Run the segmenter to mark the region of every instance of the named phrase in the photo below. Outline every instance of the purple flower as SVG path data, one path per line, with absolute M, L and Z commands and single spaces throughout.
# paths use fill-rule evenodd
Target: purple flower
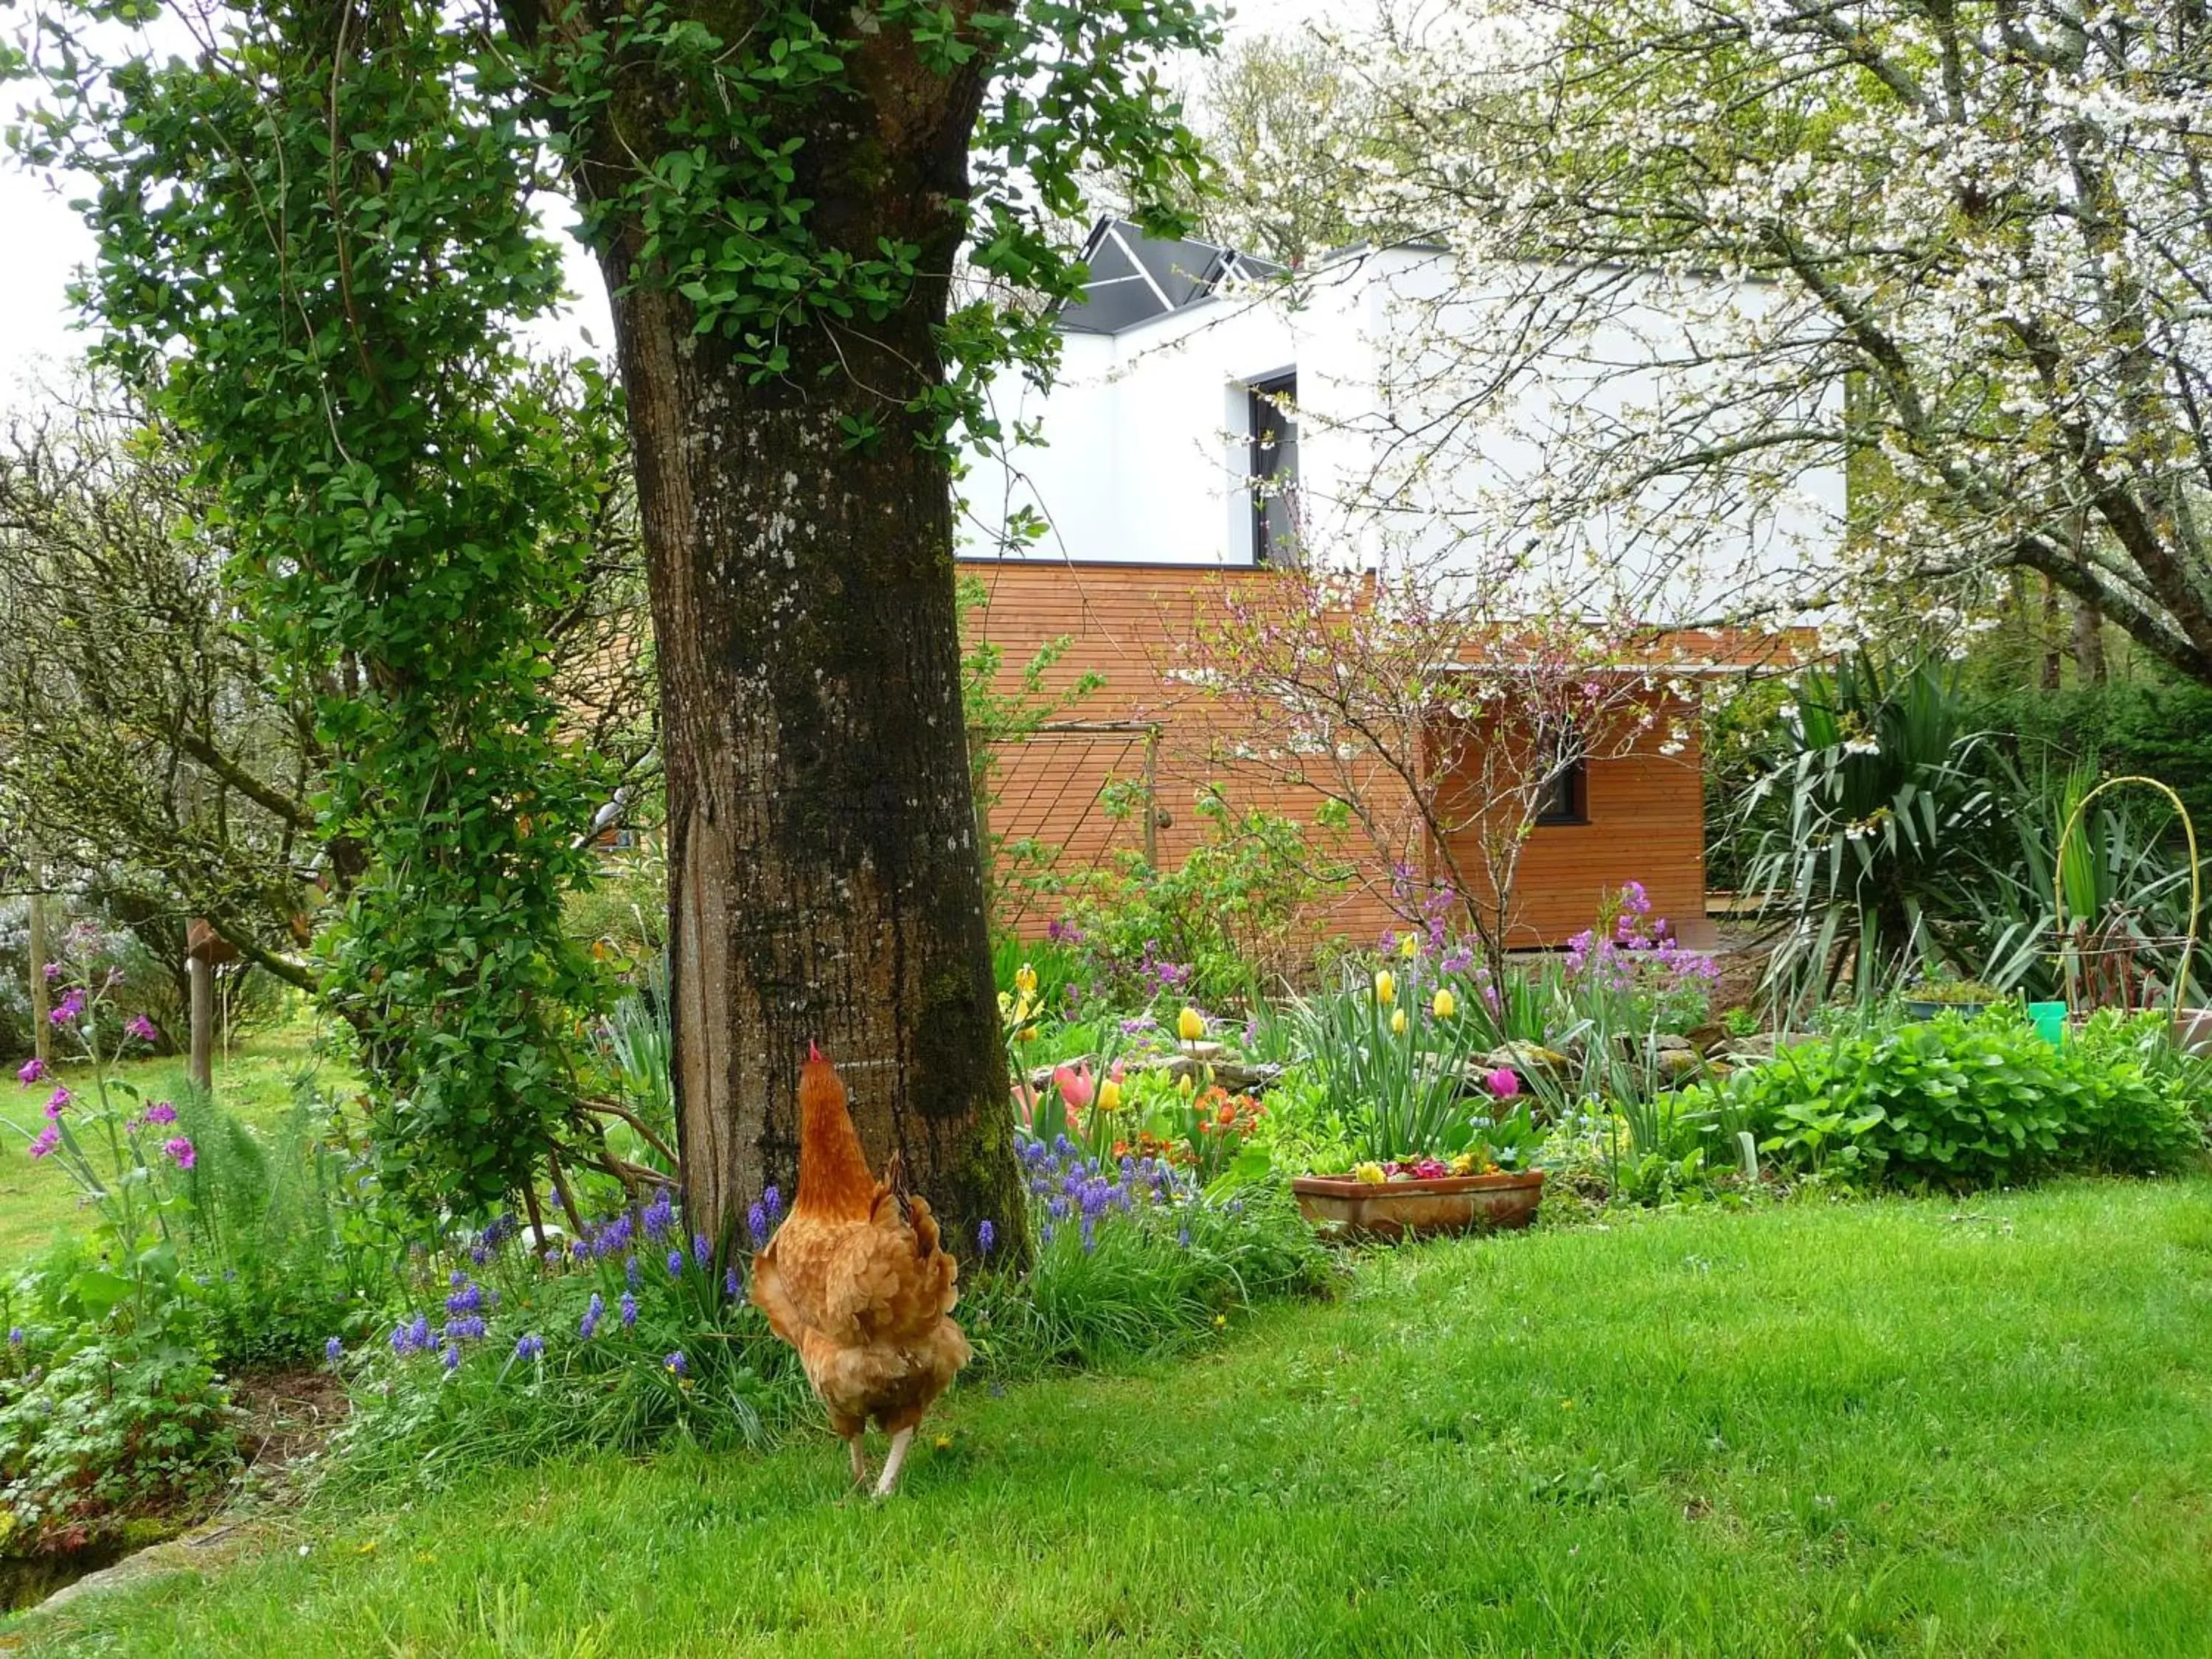
M 492 1248 L 480 1242 L 470 1247 L 468 1253 L 472 1263 L 479 1267 L 488 1265 L 494 1253 Z
M 977 1243 L 980 1254 L 988 1256 L 992 1251 L 995 1243 L 995 1229 L 992 1221 L 985 1219 L 979 1223 L 977 1232 Z
M 459 1341 L 480 1340 L 487 1334 L 487 1322 L 480 1316 L 470 1315 L 453 1320 L 447 1327 L 446 1334 L 449 1340 L 456 1343 Z
M 771 1185 L 763 1193 L 762 1201 L 765 1207 L 769 1220 L 773 1224 L 781 1218 L 783 1207 L 783 1200 L 777 1187 Z
M 339 1365 L 343 1355 L 343 1342 L 340 1337 L 334 1335 L 326 1340 L 325 1349 L 325 1362 L 335 1370 Z
M 638 1307 L 635 1296 L 626 1291 L 620 1300 L 620 1319 L 625 1330 L 634 1329 L 638 1317 Z
M 63 1112 L 71 1103 L 73 1097 L 67 1087 L 57 1085 L 44 1106 L 45 1115 L 51 1121 L 58 1121 Z
M 750 1207 L 747 1216 L 747 1224 L 751 1240 L 757 1249 L 767 1243 L 769 1230 L 766 1210 L 763 1202 L 757 1200 Z
M 1080 1227 L 1082 1248 L 1086 1254 L 1094 1252 L 1097 1247 L 1096 1222 L 1093 1215 L 1086 1210 L 1080 1222 Z
M 653 1201 L 642 1212 L 641 1222 L 648 1239 L 657 1243 L 672 1226 L 674 1222 L 672 1203 L 669 1191 L 664 1188 L 658 1192 Z
M 12 1347 L 20 1348 L 24 1346 L 26 1340 L 25 1333 L 21 1327 L 11 1327 L 7 1334 L 8 1344 Z
M 49 962 L 44 965 L 43 972 L 45 979 L 50 983 L 58 981 L 63 975 L 63 964 L 58 962 Z
M 667 1269 L 672 1277 L 681 1275 L 685 1268 L 685 1259 L 681 1248 L 671 1250 L 666 1259 Z
M 664 1364 L 670 1372 L 679 1378 L 688 1375 L 688 1364 L 684 1352 L 677 1351 L 670 1353 L 665 1358 Z
M 84 1011 L 85 997 L 82 988 L 72 987 L 65 994 L 63 999 L 49 1013 L 50 1024 L 58 1028 L 70 1024 Z
M 142 1012 L 125 1024 L 124 1030 L 126 1035 L 149 1044 L 158 1042 L 160 1036 L 158 1030 Z
M 692 1256 L 694 1261 L 703 1267 L 709 1263 L 713 1254 L 708 1240 L 702 1233 L 694 1233 L 692 1239 Z
M 633 1291 L 640 1286 L 641 1280 L 641 1267 L 636 1256 L 633 1254 L 625 1259 L 625 1279 L 628 1288 Z
M 586 1340 L 592 1338 L 604 1316 L 605 1306 L 602 1297 L 595 1291 L 592 1296 L 580 1327 L 580 1336 Z
M 1191 1245 L 1191 1235 L 1189 1227 L 1186 1222 L 1179 1230 L 1177 1239 L 1178 1247 L 1188 1251 Z
M 33 1056 L 21 1067 L 17 1074 L 21 1084 L 24 1086 L 31 1086 L 46 1076 L 48 1069 L 44 1060 Z
M 738 1268 L 733 1264 L 726 1270 L 723 1283 L 726 1297 L 734 1299 L 741 1294 L 742 1285 Z
M 446 1306 L 450 1315 L 476 1314 L 484 1305 L 482 1288 L 465 1275 L 457 1273 L 456 1277 L 459 1281 L 459 1288 L 447 1298 Z
M 403 1322 L 396 1325 L 389 1340 L 392 1350 L 395 1356 L 404 1357 L 415 1350 L 416 1346 L 411 1328 L 407 1322 Z
M 584 1239 L 579 1238 L 571 1241 L 568 1249 L 568 1257 L 572 1263 L 580 1264 L 586 1260 L 589 1253 L 589 1247 Z
M 534 1360 L 543 1355 L 545 1345 L 543 1336 L 526 1334 L 520 1338 L 515 1345 L 514 1356 L 518 1360 Z
M 189 1171 L 194 1168 L 197 1155 L 193 1143 L 187 1138 L 179 1135 L 165 1142 L 162 1150 L 181 1170 Z
M 54 1152 L 59 1142 L 58 1127 L 50 1124 L 30 1143 L 27 1154 L 33 1159 L 45 1158 Z
M 445 1371 L 449 1375 L 457 1372 L 461 1362 L 461 1356 L 458 1346 L 448 1346 L 444 1351 L 442 1361 Z
M 177 1110 L 173 1104 L 166 1101 L 158 1101 L 149 1105 L 143 1115 L 144 1121 L 149 1124 L 167 1125 L 174 1123 L 177 1120 Z

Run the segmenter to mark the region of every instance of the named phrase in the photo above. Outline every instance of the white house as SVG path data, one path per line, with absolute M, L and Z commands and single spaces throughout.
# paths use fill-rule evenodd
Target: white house
M 1607 501 L 1585 493 L 1591 454 L 1630 432 L 1653 447 L 1705 439 L 1668 429 L 1668 390 L 1683 378 L 1724 372 L 1698 358 L 1699 319 L 1718 308 L 1757 313 L 1767 292 L 1753 285 L 1510 269 L 1472 283 L 1443 249 L 1419 246 L 1352 250 L 1289 282 L 1279 270 L 1202 242 L 1148 240 L 1131 223 L 1106 221 L 1091 236 L 1087 297 L 1060 313 L 1065 359 L 1053 388 L 1002 387 L 1001 421 L 1035 422 L 1043 442 L 1017 450 L 1011 465 L 977 456 L 965 484 L 964 557 L 1243 567 L 1299 556 L 1363 568 L 1418 560 L 1496 586 L 1501 607 L 1591 602 L 1658 623 L 1718 616 L 1758 585 L 1790 579 L 1836 544 L 1844 513 L 1841 469 L 1803 466 L 1785 478 L 1721 472 L 1695 489 L 1657 485 Z M 1050 526 L 1041 543 L 1008 550 L 1001 527 L 1024 508 Z

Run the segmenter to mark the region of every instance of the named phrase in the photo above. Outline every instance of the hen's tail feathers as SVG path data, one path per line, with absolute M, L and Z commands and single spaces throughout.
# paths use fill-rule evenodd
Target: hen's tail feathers
M 885 1168 L 884 1186 L 898 1205 L 901 1218 L 914 1236 L 916 1258 L 925 1261 L 939 1250 L 940 1233 L 927 1200 L 912 1192 L 902 1153 L 894 1151 Z

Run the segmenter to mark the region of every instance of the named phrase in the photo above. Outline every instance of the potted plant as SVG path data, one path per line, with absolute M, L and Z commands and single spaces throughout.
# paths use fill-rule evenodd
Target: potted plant
M 1401 996 L 1397 975 L 1386 965 L 1366 981 L 1299 1008 L 1312 1062 L 1329 1097 L 1353 1126 L 1365 1158 L 1348 1171 L 1307 1174 L 1292 1179 L 1292 1191 L 1308 1222 L 1329 1232 L 1389 1239 L 1528 1224 L 1540 1198 L 1544 1173 L 1529 1167 L 1540 1137 L 1511 1071 L 1491 1073 L 1486 1092 L 1470 1096 L 1466 1088 L 1466 1061 L 1482 1036 L 1479 1022 L 1460 1012 L 1455 992 L 1440 984 L 1425 999 Z
M 1903 1002 L 1908 1017 L 1921 1020 L 1934 1018 L 1946 1011 L 1955 1012 L 1968 1018 L 1975 1018 L 1996 1004 L 2007 1000 L 2005 994 L 1981 982 L 1972 981 L 1924 981 L 1910 988 Z

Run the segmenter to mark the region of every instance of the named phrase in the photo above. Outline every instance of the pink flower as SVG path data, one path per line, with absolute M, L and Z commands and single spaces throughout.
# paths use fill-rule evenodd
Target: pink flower
M 34 1159 L 43 1158 L 53 1152 L 59 1142 L 58 1127 L 50 1124 L 30 1145 L 27 1150 L 29 1157 Z
M 63 972 L 63 965 L 58 962 L 50 962 L 45 964 L 43 971 L 46 980 L 50 983 L 56 981 L 60 978 Z
M 163 1150 L 181 1170 L 189 1170 L 192 1169 L 196 1161 L 196 1152 L 192 1143 L 188 1138 L 179 1136 L 164 1143 Z
M 72 1097 L 70 1091 L 64 1086 L 58 1085 L 50 1096 L 44 1108 L 46 1116 L 51 1121 L 58 1121 L 63 1111 L 71 1103 Z
M 34 1057 L 28 1060 L 20 1068 L 17 1075 L 21 1085 L 27 1087 L 34 1085 L 47 1074 L 47 1068 L 43 1060 Z
M 1495 1096 L 1504 1098 L 1516 1097 L 1520 1091 L 1519 1079 L 1510 1067 L 1500 1066 L 1489 1073 L 1486 1079 L 1487 1085 Z
M 1079 1111 L 1088 1109 L 1095 1097 L 1095 1085 L 1086 1066 L 1073 1066 L 1064 1064 L 1054 1068 L 1053 1080 L 1062 1098 L 1071 1109 Z
M 85 1005 L 85 996 L 82 988 L 71 988 L 49 1014 L 50 1023 L 58 1027 L 67 1025 L 76 1019 L 83 1011 Z
M 134 1017 L 124 1028 L 126 1034 L 141 1041 L 149 1043 L 158 1042 L 160 1034 L 158 1030 L 148 1018 L 142 1013 Z
M 158 1101 L 149 1105 L 143 1115 L 143 1121 L 149 1124 L 168 1125 L 175 1122 L 178 1115 L 175 1107 L 170 1102 Z

